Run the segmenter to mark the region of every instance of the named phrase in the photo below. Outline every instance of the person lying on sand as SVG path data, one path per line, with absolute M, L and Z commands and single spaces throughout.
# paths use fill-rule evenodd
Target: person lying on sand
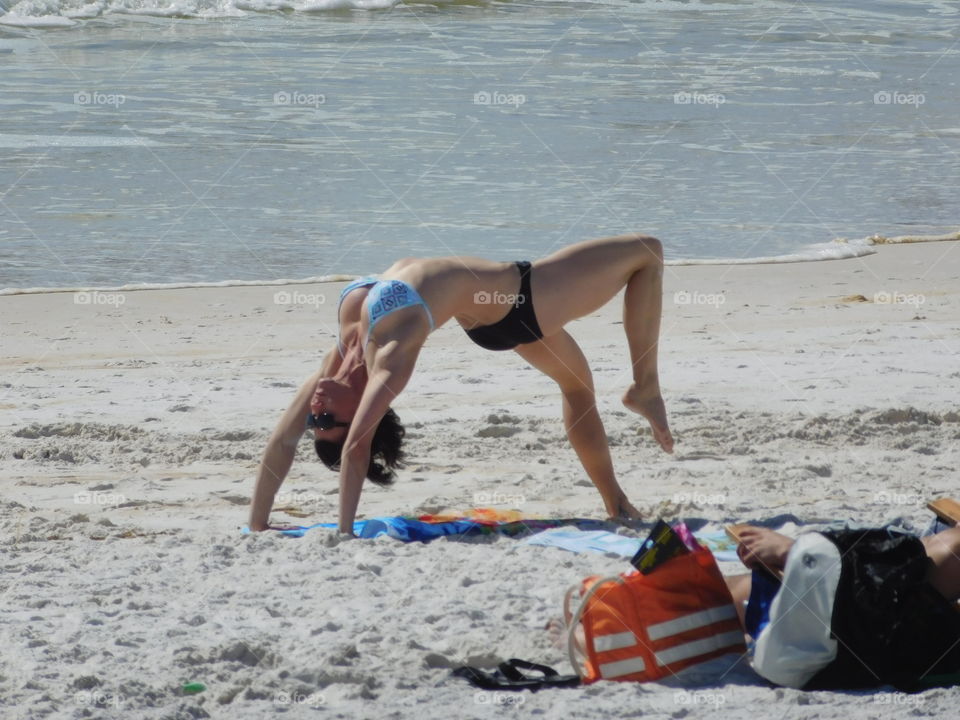
M 320 369 L 307 379 L 282 417 L 268 443 L 258 473 L 249 520 L 251 530 L 266 530 L 273 499 L 291 466 L 298 441 L 307 428 L 314 431 L 316 453 L 329 468 L 339 471 L 339 531 L 351 533 L 364 479 L 387 485 L 404 458 L 400 445 L 405 432 L 390 404 L 408 383 L 423 344 L 432 331 L 454 318 L 477 345 L 489 350 L 515 350 L 522 358 L 557 382 L 563 398 L 563 417 L 570 442 L 612 517 L 635 517 L 639 515 L 617 482 L 602 421 L 597 410 L 590 368 L 579 346 L 563 328 L 568 322 L 596 311 L 625 287 L 623 322 L 631 359 L 632 382 L 621 399 L 626 407 L 646 418 L 661 449 L 670 453 L 674 445 L 658 380 L 657 354 L 662 292 L 662 246 L 656 238 L 633 234 L 577 243 L 534 262 L 498 262 L 472 257 L 408 258 L 397 261 L 379 277 L 356 280 L 343 289 L 338 310 L 339 344 L 325 356 Z
M 738 609 L 746 602 L 769 606 L 768 625 L 751 628 L 749 607 L 745 627 L 758 638 L 752 664 L 759 673 L 776 684 L 805 689 L 876 687 L 887 683 L 906 688 L 922 687 L 930 677 L 960 672 L 960 615 L 956 602 L 960 595 L 960 527 L 922 538 L 883 530 L 852 530 L 806 533 L 795 540 L 765 528 L 743 527 L 738 530 L 738 555 L 747 567 L 783 575 L 782 584 L 761 582 L 768 590 L 752 594 L 752 575 L 743 575 L 726 578 Z

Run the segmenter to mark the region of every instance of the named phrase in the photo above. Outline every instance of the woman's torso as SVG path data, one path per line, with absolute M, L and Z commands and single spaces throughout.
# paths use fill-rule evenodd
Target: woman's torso
M 510 306 L 497 300 L 514 295 L 518 291 L 519 273 L 514 262 L 499 262 L 473 257 L 443 257 L 439 258 L 406 258 L 398 260 L 379 276 L 381 281 L 400 280 L 416 290 L 428 307 L 435 329 L 455 317 L 464 328 L 494 324 L 508 312 Z M 377 345 L 393 340 L 403 345 L 410 343 L 421 345 L 431 330 L 425 311 L 420 305 L 412 305 L 379 317 L 370 338 Z M 345 344 L 356 338 L 366 338 L 370 320 L 366 303 L 367 289 L 357 289 L 346 296 L 340 309 L 341 338 Z

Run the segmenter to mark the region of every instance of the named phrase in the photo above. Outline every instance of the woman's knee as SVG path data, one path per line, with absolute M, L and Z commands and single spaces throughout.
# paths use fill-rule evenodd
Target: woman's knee
M 940 564 L 945 560 L 951 558 L 960 558 L 960 527 L 956 527 L 939 533 L 925 537 L 921 539 L 925 547 L 927 554 L 936 564 Z
M 934 535 L 922 538 L 928 556 L 932 562 L 928 578 L 929 583 L 949 600 L 957 599 L 960 594 L 960 528 L 955 528 Z
M 648 263 L 651 262 L 662 264 L 663 260 L 663 247 L 661 242 L 655 237 L 639 234 L 635 234 L 630 241 L 634 244 L 636 251 L 640 257 Z

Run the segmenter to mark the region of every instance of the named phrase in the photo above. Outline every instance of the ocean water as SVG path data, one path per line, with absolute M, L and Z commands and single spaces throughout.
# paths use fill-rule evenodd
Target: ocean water
M 507 259 L 538 256 L 575 240 L 629 231 L 651 232 L 664 240 L 669 260 L 807 257 L 862 251 L 862 245 L 835 245 L 835 238 L 949 233 L 960 227 L 960 6 L 953 1 L 625 0 L 407 2 L 372 0 L 0 0 L 0 288 L 255 281 L 376 272 L 400 256 L 460 253 Z

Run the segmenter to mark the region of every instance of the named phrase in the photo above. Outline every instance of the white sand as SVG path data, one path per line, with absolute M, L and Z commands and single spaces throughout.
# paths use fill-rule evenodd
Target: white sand
M 318 530 L 297 541 L 268 534 L 241 536 L 258 458 L 275 420 L 333 339 L 338 284 L 125 292 L 121 297 L 59 293 L 0 297 L 0 331 L 3 345 L 0 554 L 0 717 L 215 717 L 499 717 L 502 713 L 579 718 L 777 717 L 788 718 L 955 717 L 957 692 L 937 689 L 914 697 L 887 693 L 808 693 L 770 688 L 742 662 L 687 684 L 599 684 L 583 689 L 500 697 L 477 692 L 447 670 L 464 663 L 489 665 L 512 655 L 570 669 L 543 626 L 559 613 L 564 588 L 589 574 L 626 570 L 624 560 L 529 546 L 512 539 L 406 545 L 389 539 L 347 541 Z M 841 518 L 872 525 L 894 520 L 922 529 L 930 517 L 922 504 L 930 496 L 959 495 L 960 245 L 947 242 L 883 247 L 877 255 L 851 260 L 787 265 L 670 267 L 666 271 L 660 377 L 678 446 L 672 458 L 656 449 L 645 427 L 618 405 L 629 365 L 616 303 L 570 327 L 590 358 L 621 484 L 646 516 L 720 523 L 774 519 L 789 529 Z M 408 426 L 411 463 L 392 489 L 365 488 L 360 517 L 473 507 L 498 499 L 531 514 L 602 517 L 602 504 L 563 437 L 557 391 L 513 354 L 482 352 L 453 324 L 434 333 L 397 411 Z M 336 477 L 317 464 L 307 440 L 279 499 L 274 521 L 311 523 L 336 519 Z M 202 694 L 183 698 L 178 688 L 190 680 L 208 685 Z M 310 305 L 276 304 L 277 292 L 289 292 Z

